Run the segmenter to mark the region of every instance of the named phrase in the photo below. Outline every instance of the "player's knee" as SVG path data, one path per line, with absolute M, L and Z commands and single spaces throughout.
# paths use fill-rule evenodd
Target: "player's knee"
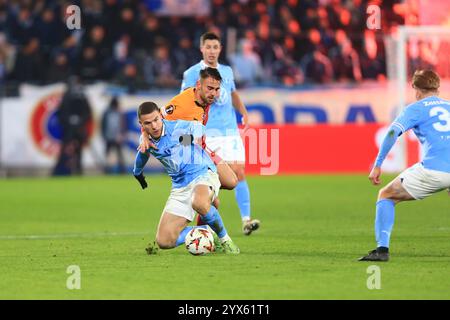
M 246 180 L 245 179 L 245 167 L 243 166 L 238 166 L 235 170 L 235 175 L 236 173 L 237 180 L 236 184 L 240 181 Z
M 390 199 L 392 196 L 392 189 L 387 186 L 379 190 L 378 195 L 378 200 L 386 199 Z
M 212 203 L 215 208 L 218 209 L 219 209 L 220 203 L 220 201 L 218 197 L 216 197 L 213 202 L 214 203 Z
M 239 181 L 238 177 L 235 175 L 234 174 L 231 178 L 230 189 L 234 189 L 237 185 Z
M 156 237 L 156 241 L 160 249 L 170 249 L 174 247 L 175 247 L 176 238 L 175 238 L 168 233 L 158 233 Z
M 194 200 L 192 203 L 192 208 L 201 215 L 205 215 L 210 209 L 211 204 L 210 203 L 209 201 L 205 201 L 205 199 L 194 199 Z
M 236 175 L 231 175 L 225 179 L 223 180 L 225 181 L 221 181 L 221 187 L 224 189 L 228 190 L 232 190 L 236 187 L 238 183 L 238 179 Z

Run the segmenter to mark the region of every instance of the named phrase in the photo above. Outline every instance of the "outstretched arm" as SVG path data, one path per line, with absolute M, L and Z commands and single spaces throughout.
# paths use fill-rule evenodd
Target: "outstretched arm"
M 377 185 L 381 183 L 380 177 L 381 175 L 381 166 L 387 155 L 394 145 L 400 135 L 402 134 L 402 130 L 396 125 L 391 125 L 388 130 L 388 132 L 384 138 L 378 154 L 373 168 L 370 173 L 368 177 L 373 185 Z
M 232 98 L 232 103 L 234 107 L 242 116 L 242 123 L 244 126 L 244 132 L 249 129 L 248 114 L 247 110 L 239 95 L 235 89 L 231 94 Z

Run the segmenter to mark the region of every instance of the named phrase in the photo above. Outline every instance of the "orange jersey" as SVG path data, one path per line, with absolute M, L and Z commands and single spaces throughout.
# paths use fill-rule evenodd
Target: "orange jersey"
M 206 125 L 208 119 L 209 105 L 202 107 L 196 100 L 194 88 L 193 87 L 185 90 L 170 100 L 170 102 L 163 108 L 161 108 L 161 112 L 164 118 L 168 120 L 176 120 L 197 121 L 202 122 L 203 125 Z
M 202 122 L 203 125 L 206 125 L 208 118 L 208 114 L 210 106 L 202 107 L 196 100 L 194 88 L 193 87 L 185 90 L 170 100 L 168 104 L 163 108 L 160 109 L 164 119 L 169 120 L 174 120 L 197 121 Z M 219 164 L 222 160 L 220 157 L 206 147 L 205 136 L 202 136 L 202 148 L 206 150 L 215 164 Z M 141 132 L 144 132 L 142 127 Z

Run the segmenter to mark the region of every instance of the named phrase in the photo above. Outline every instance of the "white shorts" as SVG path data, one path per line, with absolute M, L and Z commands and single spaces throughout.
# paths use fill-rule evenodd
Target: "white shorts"
M 220 183 L 219 178 L 217 173 L 208 170 L 208 172 L 193 181 L 185 187 L 179 188 L 173 188 L 166 203 L 163 213 L 165 212 L 186 218 L 187 220 L 191 221 L 194 219 L 195 213 L 194 209 L 192 208 L 192 204 L 193 194 L 194 190 L 197 185 L 208 185 L 213 195 L 212 201 L 218 196 L 220 188 Z
M 440 171 L 432 170 L 424 168 L 421 163 L 417 163 L 400 174 L 399 177 L 402 181 L 402 185 L 407 192 L 415 199 L 420 200 L 425 198 L 435 193 L 450 187 L 450 173 Z
M 245 162 L 245 150 L 243 142 L 241 136 L 237 135 L 231 135 L 233 136 L 228 136 L 206 137 L 206 144 L 209 149 L 217 154 L 221 158 L 226 162 Z

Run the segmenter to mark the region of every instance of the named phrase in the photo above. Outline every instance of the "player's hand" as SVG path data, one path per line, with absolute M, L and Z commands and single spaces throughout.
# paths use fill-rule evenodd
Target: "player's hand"
M 145 177 L 142 173 L 139 175 L 134 175 L 134 176 L 138 181 L 140 184 L 142 188 L 143 189 L 147 188 L 148 185 L 145 179 Z
M 380 178 L 381 174 L 381 168 L 375 166 L 371 171 L 368 177 L 372 184 L 375 185 L 379 185 L 381 182 Z
M 143 135 L 141 135 L 142 139 L 141 138 L 141 142 L 137 149 L 138 150 L 142 153 L 145 153 L 149 148 L 158 149 L 154 143 L 147 137 Z
M 244 133 L 248 130 L 250 126 L 248 118 L 248 114 L 247 113 L 243 115 L 241 121 L 244 126 L 243 130 L 243 134 Z

